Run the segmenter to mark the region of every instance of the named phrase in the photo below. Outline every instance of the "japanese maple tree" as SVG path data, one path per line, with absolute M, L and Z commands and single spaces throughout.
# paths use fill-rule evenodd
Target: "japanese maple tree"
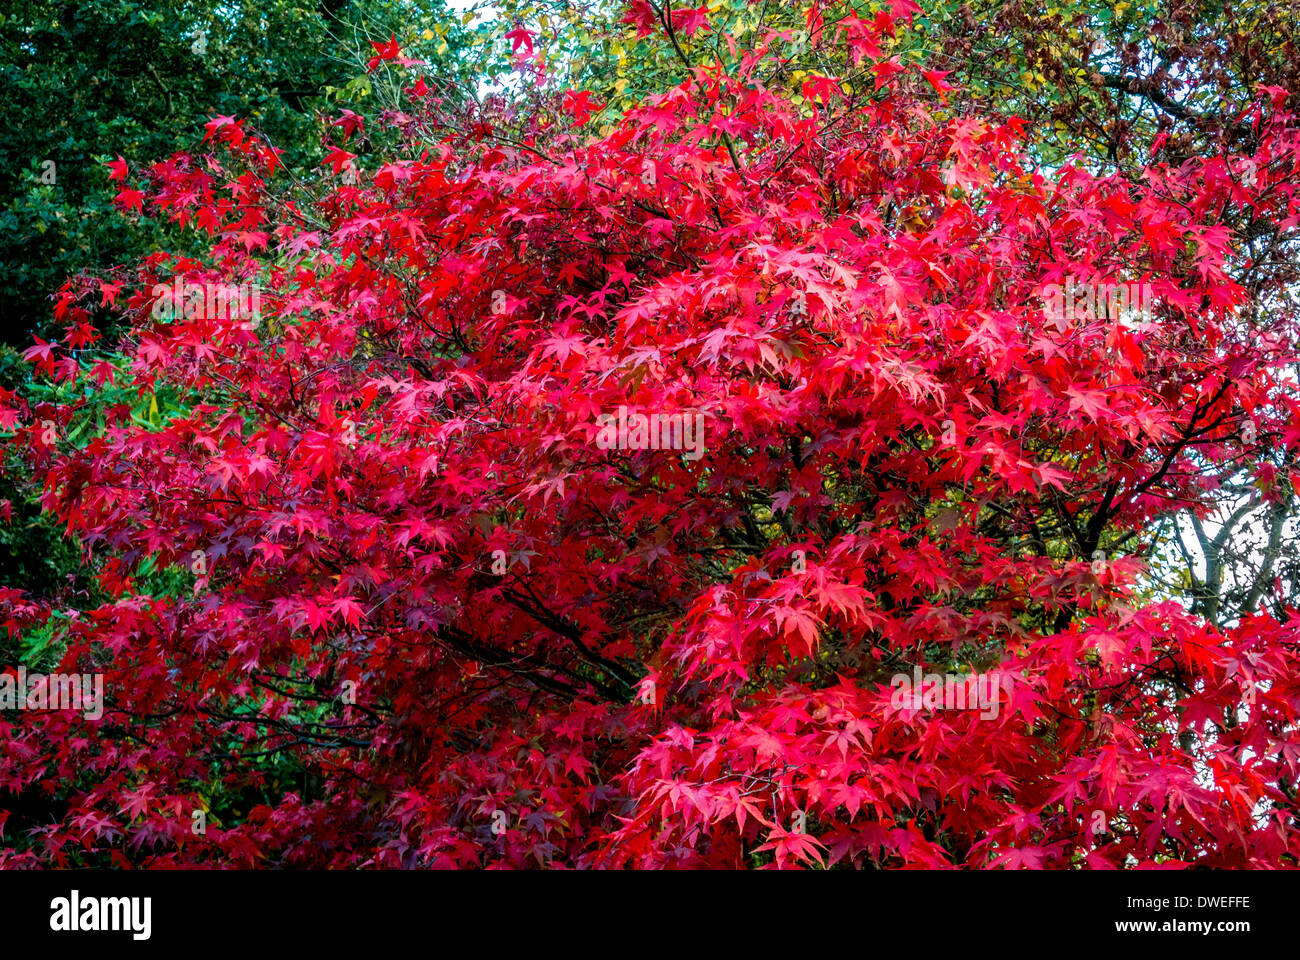
M 48 630 L 61 669 L 105 674 L 104 715 L 29 710 L 0 717 L 0 827 L 14 797 L 46 801 L 48 818 L 9 814 L 0 867 L 110 863 L 156 866 L 970 867 L 1296 866 L 1300 625 L 1261 613 L 1221 627 L 1138 588 L 1153 520 L 1211 497 L 1207 467 L 1298 444 L 1294 317 L 1242 320 L 1250 298 L 1228 275 L 1240 248 L 1228 217 L 1290 234 L 1300 222 L 1300 137 L 1277 88 L 1241 115 L 1242 150 L 1103 176 L 1076 165 L 1036 170 L 1024 155 L 1024 122 L 953 108 L 943 74 L 890 57 L 887 36 L 912 3 L 872 18 L 845 17 L 824 29 L 857 66 L 853 78 L 808 75 L 797 95 L 763 83 L 782 57 L 780 37 L 724 37 L 738 66 L 697 64 L 679 86 L 646 98 L 604 135 L 587 122 L 599 105 L 586 91 L 542 91 L 529 110 L 497 100 L 468 112 L 441 96 L 392 42 L 377 44 L 372 70 L 400 81 L 403 100 L 371 116 L 339 116 L 317 169 L 292 171 L 246 120 L 214 118 L 203 153 L 112 171 L 126 215 L 168 218 L 207 240 L 202 257 L 160 252 L 114 275 L 70 280 L 55 305 L 68 335 L 27 351 L 37 375 L 65 387 L 63 403 L 7 394 L 2 414 L 49 510 L 81 545 L 108 599 L 82 610 L 3 590 L 10 635 Z M 993 714 L 897 705 L 890 677 L 994 671 L 1007 678 Z M 1145 283 L 1152 309 L 1053 316 L 1046 291 L 1067 284 Z M 169 290 L 254 285 L 262 292 L 259 317 L 159 305 Z M 637 437 L 639 416 L 701 425 L 699 449 Z M 99 348 L 90 315 L 111 306 L 132 330 L 118 354 Z M 359 151 L 357 137 L 381 125 L 396 145 L 382 157 Z M 1262 495 L 1278 497 L 1296 477 L 1260 469 Z M 517 58 L 536 67 L 532 34 L 518 29 Z M 161 395 L 171 415 L 137 413 Z M 678 26 L 706 29 L 705 7 Z

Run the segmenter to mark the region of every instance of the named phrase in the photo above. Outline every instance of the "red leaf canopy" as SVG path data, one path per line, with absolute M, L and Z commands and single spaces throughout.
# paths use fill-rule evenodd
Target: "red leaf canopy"
M 146 423 L 113 406 L 103 433 L 81 447 L 42 440 L 41 420 L 67 424 L 96 405 L 108 374 L 81 369 L 61 343 L 28 351 L 40 374 L 85 383 L 84 400 L 24 410 L 18 438 L 53 511 L 96 560 L 109 601 L 74 616 L 4 591 L 10 630 L 55 621 L 65 667 L 105 673 L 104 715 L 29 711 L 0 718 L 0 787 L 65 800 L 0 866 L 89 862 L 314 866 L 986 866 L 1295 865 L 1299 626 L 1260 615 L 1220 631 L 1142 589 L 1144 531 L 1164 512 L 1203 496 L 1207 465 L 1243 457 L 1242 424 L 1292 450 L 1297 441 L 1291 321 L 1248 327 L 1228 268 L 1236 246 L 1217 221 L 1228 204 L 1289 228 L 1296 222 L 1297 144 L 1293 118 L 1260 108 L 1251 116 L 1257 152 L 1150 169 L 1142 181 L 1026 168 L 1017 121 L 936 111 L 940 74 L 887 62 L 871 99 L 818 77 L 799 104 L 763 88 L 767 56 L 759 51 L 731 75 L 709 70 L 636 108 L 606 136 L 560 122 L 505 144 L 487 116 L 450 121 L 423 85 L 396 119 L 399 146 L 359 182 L 341 180 L 341 146 L 297 181 L 243 121 L 214 122 L 210 157 L 178 156 L 122 179 L 122 205 L 189 224 L 212 239 L 203 262 L 157 254 L 115 300 L 132 323 L 120 382 L 185 401 L 183 414 Z M 152 288 L 172 281 L 261 285 L 260 317 L 152 316 Z M 1044 291 L 1067 284 L 1146 284 L 1150 316 L 1045 316 Z M 896 679 L 920 674 L 1001 676 L 986 710 L 936 709 L 895 700 Z M 77 343 L 102 288 L 70 282 L 57 305 Z M 168 596 L 137 591 L 147 558 L 195 580 Z M 851 25 L 870 47 L 886 23 Z M 191 830 L 193 810 L 210 812 L 206 833 Z M 278 761 L 302 771 L 286 792 Z M 1230 173 L 1251 162 L 1250 186 Z

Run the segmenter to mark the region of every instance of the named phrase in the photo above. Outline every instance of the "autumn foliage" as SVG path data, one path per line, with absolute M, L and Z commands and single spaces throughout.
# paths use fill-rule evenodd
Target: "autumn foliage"
M 107 601 L 79 611 L 7 588 L 0 595 L 11 635 L 54 624 L 61 667 L 105 674 L 104 716 L 31 711 L 0 716 L 0 867 L 91 864 L 330 867 L 1288 867 L 1300 858 L 1300 621 L 1259 613 L 1216 628 L 1144 585 L 1146 530 L 1168 511 L 1206 497 L 1215 467 L 1240 463 L 1267 497 L 1295 481 L 1258 454 L 1300 445 L 1294 317 L 1252 312 L 1230 269 L 1239 249 L 1223 218 L 1232 209 L 1288 233 L 1300 222 L 1300 138 L 1280 90 L 1265 90 L 1246 116 L 1251 152 L 1164 163 L 1157 150 L 1141 179 L 1030 165 L 1020 120 L 952 110 L 942 74 L 881 55 L 892 16 L 826 24 L 823 42 L 850 45 L 862 78 L 808 77 L 796 96 L 764 85 L 780 51 L 758 43 L 731 72 L 705 64 L 601 133 L 585 122 L 595 103 L 572 90 L 529 118 L 451 107 L 395 46 L 377 44 L 372 69 L 404 78 L 401 108 L 339 118 L 317 169 L 289 171 L 247 120 L 213 119 L 203 152 L 113 171 L 123 215 L 168 218 L 207 238 L 201 258 L 160 252 L 109 277 L 70 280 L 55 306 L 68 335 L 27 351 L 37 377 L 79 388 L 62 404 L 6 395 L 3 416 L 45 506 L 81 545 Z M 890 678 L 935 672 L 1009 674 L 997 714 L 897 706 Z M 598 423 L 622 405 L 630 414 L 703 417 L 703 451 L 601 448 Z M 154 315 L 155 286 L 259 283 L 260 319 Z M 1046 316 L 1043 289 L 1067 283 L 1148 283 L 1151 316 Z M 180 413 L 143 419 L 101 393 L 126 386 L 134 397 L 174 397 Z M 111 355 L 89 319 L 115 309 L 131 331 Z M 392 140 L 387 156 L 361 155 L 357 140 L 382 127 Z M 142 572 L 175 568 L 178 589 L 143 591 Z M 98 414 L 104 428 L 74 443 L 73 426 Z

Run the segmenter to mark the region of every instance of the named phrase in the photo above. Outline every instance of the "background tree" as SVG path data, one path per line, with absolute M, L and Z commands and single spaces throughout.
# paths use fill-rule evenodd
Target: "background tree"
M 247 118 L 294 163 L 317 149 L 324 132 L 317 111 L 358 104 L 368 92 L 361 64 L 370 54 L 369 41 L 398 30 L 411 53 L 432 62 L 435 75 L 454 76 L 473 68 L 457 59 L 463 41 L 472 52 L 473 42 L 440 0 L 398 3 L 375 0 L 328 0 L 322 3 L 258 2 L 93 0 L 78 3 L 14 0 L 0 15 L 0 108 L 11 120 L 0 133 L 0 295 L 9 306 L 5 342 L 27 346 L 32 334 L 50 330 L 52 296 L 65 278 L 81 270 L 109 267 L 178 241 L 166 224 L 147 218 L 127 223 L 112 214 L 104 161 L 120 154 L 130 163 L 148 162 L 198 144 L 206 118 L 223 114 Z

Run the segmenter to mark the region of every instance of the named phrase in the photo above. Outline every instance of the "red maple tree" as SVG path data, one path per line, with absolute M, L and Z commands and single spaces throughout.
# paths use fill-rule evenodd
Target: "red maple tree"
M 55 800 L 54 814 L 0 851 L 0 865 L 567 866 L 1280 866 L 1297 864 L 1300 624 L 1259 614 L 1220 630 L 1142 589 L 1144 535 L 1154 520 L 1205 495 L 1207 468 L 1298 444 L 1293 318 L 1245 323 L 1225 209 L 1292 231 L 1297 223 L 1297 125 L 1269 90 L 1247 116 L 1253 152 L 1150 167 L 1141 180 L 1029 167 L 1018 120 L 950 112 L 930 73 L 875 56 L 888 15 L 840 24 L 877 87 L 810 76 L 797 103 L 762 84 L 776 54 L 760 44 L 732 71 L 707 66 L 595 136 L 585 92 L 523 121 L 451 110 L 422 82 L 365 126 L 389 130 L 393 146 L 362 172 L 342 130 L 318 171 L 291 171 L 244 120 L 209 123 L 207 151 L 115 173 L 122 208 L 185 223 L 212 240 L 202 259 L 159 253 L 109 283 L 70 280 L 56 304 L 69 336 L 28 351 L 39 375 L 83 388 L 66 406 L 7 397 L 8 413 L 48 508 L 85 547 L 111 602 L 72 613 L 10 589 L 0 593 L 11 633 L 54 621 L 66 668 L 106 674 L 104 715 L 29 711 L 0 718 L 0 789 Z M 185 410 L 162 423 L 136 422 L 124 403 L 102 411 L 107 426 L 81 446 L 61 439 L 116 375 L 145 397 L 168 392 Z M 897 701 L 897 680 L 923 674 L 1000 676 L 985 711 Z M 1148 315 L 1045 311 L 1051 288 L 1135 283 L 1151 291 Z M 179 284 L 260 286 L 259 318 L 153 307 Z M 98 357 L 91 310 L 112 301 L 130 323 L 125 371 Z M 142 564 L 192 573 L 183 592 L 140 593 Z M 302 786 L 283 793 L 274 760 L 292 761 Z M 1260 469 L 1263 487 L 1296 480 Z

